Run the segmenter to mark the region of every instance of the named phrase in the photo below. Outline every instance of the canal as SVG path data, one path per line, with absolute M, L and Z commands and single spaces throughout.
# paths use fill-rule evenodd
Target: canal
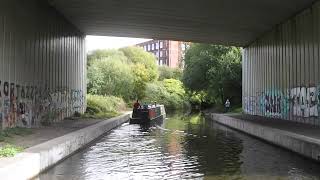
M 92 180 L 115 179 L 227 179 L 318 179 L 320 176 L 320 165 L 295 154 L 215 123 L 199 114 L 195 114 L 189 115 L 181 113 L 176 113 L 168 116 L 164 122 L 149 128 L 145 128 L 135 125 L 123 124 L 86 148 L 70 157 L 38 177 L 40 180 L 55 179 L 81 180 L 84 179 Z

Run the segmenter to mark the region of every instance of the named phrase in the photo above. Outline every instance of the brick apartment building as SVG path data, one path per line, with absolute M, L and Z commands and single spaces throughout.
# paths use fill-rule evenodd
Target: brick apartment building
M 146 51 L 152 53 L 156 56 L 158 62 L 156 63 L 159 65 L 165 65 L 172 68 L 181 68 L 183 67 L 183 63 L 184 53 L 186 49 L 187 45 L 187 43 L 182 42 L 178 41 L 164 40 L 152 40 L 145 42 L 135 45 L 141 47 Z

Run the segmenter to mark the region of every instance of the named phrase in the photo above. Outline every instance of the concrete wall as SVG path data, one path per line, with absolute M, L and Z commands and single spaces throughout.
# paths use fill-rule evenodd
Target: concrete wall
M 246 113 L 250 114 L 270 117 L 274 117 L 316 125 L 320 125 L 320 70 L 320 64 L 319 60 L 320 54 L 320 3 L 316 3 L 311 7 L 285 22 L 279 25 L 244 49 L 243 58 L 243 108 Z
M 0 124 L 1 128 L 20 126 L 28 127 L 37 126 L 42 122 L 49 123 L 61 120 L 66 116 L 70 116 L 76 111 L 83 111 L 85 104 L 84 99 L 86 83 L 85 77 L 86 69 L 86 65 L 84 39 L 84 35 L 61 15 L 47 4 L 47 1 L 39 0 L 2 0 L 0 3 Z

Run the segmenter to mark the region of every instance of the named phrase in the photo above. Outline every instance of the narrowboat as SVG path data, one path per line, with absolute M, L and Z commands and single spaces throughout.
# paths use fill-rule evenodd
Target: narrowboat
M 146 107 L 135 109 L 134 109 L 132 114 L 132 118 L 130 118 L 130 124 L 145 124 L 155 122 L 158 120 L 159 120 L 163 119 L 163 115 L 161 112 L 161 106 L 144 106 Z

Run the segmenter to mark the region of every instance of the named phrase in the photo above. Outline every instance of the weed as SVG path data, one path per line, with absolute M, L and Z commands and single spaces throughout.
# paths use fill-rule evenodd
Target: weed
M 33 133 L 31 129 L 25 128 L 18 127 L 14 128 L 9 128 L 4 130 L 0 130 L 0 142 L 2 142 L 7 141 L 7 140 L 15 135 L 22 136 L 28 135 Z
M 23 150 L 23 148 L 15 146 L 8 144 L 2 147 L 0 147 L 0 157 L 12 157 Z

